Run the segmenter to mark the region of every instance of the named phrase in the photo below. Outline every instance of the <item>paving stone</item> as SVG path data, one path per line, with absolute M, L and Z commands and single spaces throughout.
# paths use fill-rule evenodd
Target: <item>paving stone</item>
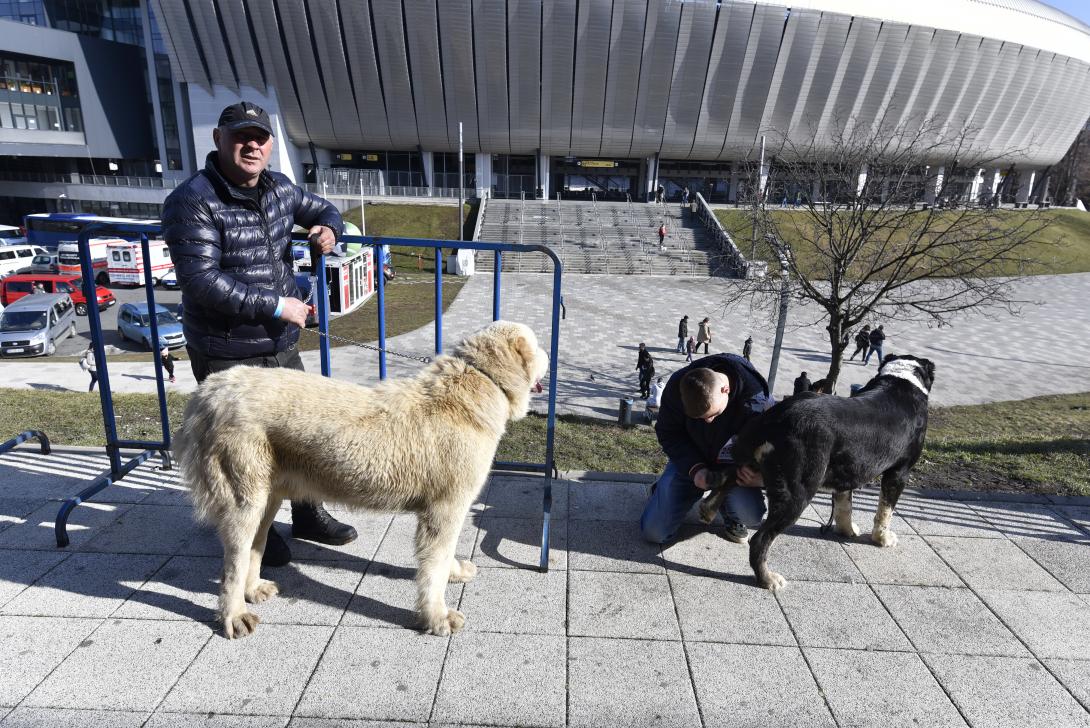
M 1090 725 L 1090 716 L 1046 670 L 1033 658 L 925 655 L 924 659 L 972 725 L 993 728 L 1023 728 L 1027 726 L 1047 726 L 1058 728 L 1085 728 Z
M 375 563 L 406 567 L 415 569 L 417 564 L 415 553 L 415 534 L 418 521 L 414 515 L 402 514 L 394 517 L 390 523 L 373 558 Z M 478 527 L 472 519 L 467 517 L 460 533 L 456 549 L 456 556 L 465 559 L 471 558 L 478 531 Z
M 874 587 L 879 597 L 919 652 L 933 653 L 1008 656 L 1025 656 L 1027 652 L 1021 643 L 970 590 L 961 588 L 926 587 L 879 585 Z
M 5 604 L 2 611 L 7 614 L 54 616 L 100 617 L 109 616 L 167 560 L 166 556 L 140 555 L 75 553 L 20 594 Z
M 465 585 L 459 609 L 467 616 L 467 628 L 475 632 L 496 632 L 520 634 L 566 634 L 568 585 L 566 571 L 551 571 L 544 573 L 519 569 L 481 568 L 475 578 Z
M 11 712 L 0 724 L 4 728 L 44 728 L 52 726 L 70 726 L 82 728 L 140 728 L 149 715 L 145 712 L 106 710 L 83 710 L 36 708 L 21 708 Z
M 13 551 L 0 552 L 0 606 L 11 600 L 68 557 L 69 553 L 55 550 L 51 552 L 37 551 Z
M 1066 540 L 1056 540 L 1019 537 L 1012 540 L 1035 561 L 1072 591 L 1085 594 L 1090 593 L 1090 543 L 1079 543 Z
M 781 609 L 773 593 L 752 583 L 739 583 L 714 577 L 671 573 L 670 580 L 684 640 L 699 641 L 792 646 L 796 643 Z
M 490 486 L 482 500 L 482 507 L 478 512 L 482 515 L 493 517 L 527 518 L 540 520 L 543 512 L 544 477 L 517 477 L 505 476 L 491 478 Z M 568 517 L 569 488 L 571 484 L 566 480 L 552 479 L 552 498 L 551 519 L 560 520 Z
M 971 587 L 978 590 L 1013 588 L 1032 590 L 1063 590 L 1064 586 L 1010 541 L 989 539 L 928 536 L 924 537 L 946 563 Z
M 213 622 L 217 620 L 218 597 L 222 564 L 222 557 L 202 557 L 174 556 L 136 591 L 131 594 L 125 602 L 112 616 L 122 618 L 179 620 Z
M 591 481 L 582 483 L 573 483 L 569 490 L 571 518 L 587 520 L 639 522 L 648 498 L 648 485 L 641 483 L 627 483 Z
M 901 535 L 895 548 L 884 548 L 871 543 L 846 543 L 845 547 L 850 557 L 870 584 L 894 584 L 959 587 L 964 585 L 962 581 L 937 555 L 921 536 Z
M 13 525 L 0 532 L 0 549 L 35 549 L 53 551 L 57 550 L 55 531 L 55 522 L 60 506 L 58 502 L 49 502 L 25 517 L 22 523 Z M 70 541 L 68 550 L 76 551 L 129 508 L 127 504 L 116 504 L 91 501 L 80 505 L 71 512 L 67 524 L 67 531 Z
M 844 582 L 863 582 L 863 576 L 845 551 L 843 541 L 837 536 L 821 536 L 816 527 L 797 524 L 772 543 L 768 553 L 768 564 L 772 570 L 781 574 L 787 581 Z M 746 560 L 748 565 L 748 546 L 746 546 Z
M 857 490 L 853 492 L 853 520 L 861 531 L 859 541 L 869 541 L 874 519 L 877 509 L 878 493 L 876 488 L 874 491 L 863 491 Z M 822 493 L 815 497 L 811 504 L 811 508 L 816 515 L 819 525 L 827 524 L 832 508 L 831 495 Z M 903 501 L 895 509 L 889 526 L 899 535 L 915 533 L 913 529 L 902 517 Z
M 118 710 L 151 711 L 156 707 L 211 635 L 208 625 L 160 621 L 109 620 L 79 644 L 78 648 L 25 699 L 24 706 L 94 709 L 106 706 Z
M 430 715 L 449 639 L 422 635 L 408 631 L 341 626 L 334 635 L 304 693 L 296 712 L 300 716 L 426 721 Z
M 930 499 L 909 499 L 903 498 L 899 501 L 896 511 L 918 535 L 994 538 L 1004 538 L 1002 534 L 969 505 L 961 502 Z
M 197 525 L 193 515 L 193 507 L 186 506 L 145 505 L 141 503 L 131 506 L 105 527 L 96 529 L 81 549 L 88 551 L 122 553 L 175 554 L 191 537 Z
M 638 522 L 594 521 L 572 519 L 569 524 L 570 568 L 576 570 L 609 571 L 640 573 L 665 573 L 659 545 L 650 543 L 643 539 Z
M 414 580 L 415 568 L 402 567 L 385 564 L 374 564 L 365 574 L 348 605 L 341 621 L 341 625 L 418 629 L 418 620 L 415 612 L 416 588 Z M 447 607 L 456 608 L 459 603 L 464 585 L 460 583 L 449 583 L 445 593 Z M 467 614 L 467 623 L 473 616 Z
M 421 723 L 411 723 L 399 721 L 380 721 L 318 718 L 294 717 L 288 724 L 288 728 L 416 728 L 427 728 L 427 724 Z M 474 728 L 471 726 L 459 726 L 455 728 Z
M 303 561 L 337 561 L 344 562 L 354 560 L 361 564 L 360 568 L 374 557 L 380 544 L 389 532 L 392 516 L 386 513 L 337 510 L 336 519 L 357 528 L 358 539 L 342 546 L 332 546 L 309 541 L 291 538 L 290 510 L 278 516 L 275 525 L 278 531 L 288 544 L 293 558 Z M 415 518 L 411 518 L 412 528 L 415 529 Z
M 870 588 L 863 584 L 816 583 L 796 582 L 776 594 L 800 645 L 837 648 L 907 650 L 912 647 Z
M 1071 505 L 1061 505 L 1053 506 L 1053 509 L 1064 517 L 1076 524 L 1086 532 L 1090 533 L 1090 504 L 1077 506 Z
M 109 459 L 103 454 L 78 454 L 57 452 L 46 456 L 34 452 L 19 451 L 3 455 L 4 463 L 0 465 L 0 497 L 26 497 L 27 482 L 32 480 L 34 496 L 55 501 L 62 501 L 84 489 L 102 474 L 110 469 Z M 93 503 L 138 503 L 155 489 L 164 479 L 173 480 L 177 473 L 159 475 L 157 458 L 154 464 L 144 464 L 122 479 L 94 495 Z
M 643 574 L 604 572 L 573 571 L 570 575 L 569 588 L 569 634 L 573 636 L 622 637 L 667 640 L 681 640 L 681 634 L 668 578 L 665 574 Z
M 690 643 L 687 647 L 698 700 L 705 725 L 721 728 L 749 727 L 771 728 L 777 726 L 835 726 L 834 722 L 800 651 L 794 647 Z
M 978 503 L 971 506 L 995 528 L 1008 537 L 1048 538 L 1067 537 L 1087 542 L 1088 537 L 1073 524 L 1047 505 L 999 503 Z
M 0 498 L 0 532 L 10 527 L 24 522 L 27 515 L 47 505 L 48 501 L 44 499 L 10 498 Z
M 479 531 L 471 560 L 479 567 L 496 567 L 537 569 L 540 562 L 542 531 L 542 522 L 540 518 L 514 518 L 483 515 L 478 519 Z M 549 569 L 568 569 L 568 537 L 570 526 L 568 520 L 550 521 L 550 534 Z
M 1090 661 L 1055 659 L 1044 659 L 1044 663 L 1053 674 L 1084 706 L 1090 706 Z
M 166 712 L 176 712 L 286 715 L 291 713 L 329 640 L 334 628 L 321 626 L 259 625 L 254 634 L 238 640 L 228 640 L 217 635 L 212 638 L 166 697 L 159 709 Z
M 461 723 L 474 722 L 492 725 L 542 726 L 563 726 L 565 722 L 565 639 L 559 636 L 464 633 L 452 638 L 432 716 L 435 722 Z
M 0 616 L 0 675 L 4 676 L 0 681 L 0 706 L 15 706 L 21 701 L 81 643 L 102 621 L 95 619 L 82 619 L 38 617 Z
M 981 590 L 981 597 L 997 614 L 1011 630 L 1025 641 L 1031 651 L 1039 658 L 1049 657 L 1077 659 L 1090 659 L 1090 605 L 1069 592 L 1030 592 L 1003 590 Z
M 661 547 L 661 559 L 669 571 L 693 575 L 705 575 L 723 578 L 739 583 L 753 585 L 755 581 L 748 559 L 749 545 L 733 543 L 722 537 L 723 529 L 717 526 L 709 527 L 701 525 L 683 525 L 674 541 Z
M 572 728 L 610 726 L 643 726 L 689 728 L 702 724 L 700 718 L 682 643 L 672 642 L 571 637 L 569 641 L 568 724 Z
M 265 577 L 274 579 L 279 587 L 279 595 L 253 608 L 264 624 L 300 624 L 337 626 L 364 575 L 359 560 L 343 562 L 329 561 L 308 562 L 294 559 L 286 567 L 270 571 Z
M 908 728 L 950 726 L 965 727 L 965 722 L 918 655 L 909 653 L 856 651 L 806 648 L 805 653 L 818 683 L 840 725 L 846 727 L 882 726 L 886 728 L 904 727 Z
M 172 713 L 156 713 L 151 716 L 142 728 L 283 728 L 288 724 L 289 716 L 257 716 L 210 714 Z

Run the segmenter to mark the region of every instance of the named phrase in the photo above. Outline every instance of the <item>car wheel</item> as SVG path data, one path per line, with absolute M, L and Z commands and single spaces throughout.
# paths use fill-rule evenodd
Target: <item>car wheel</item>
M 151 351 L 151 347 L 150 340 L 146 338 L 143 339 L 143 344 L 146 349 L 150 351 Z
M 56 352 L 56 342 L 51 340 L 46 350 L 46 356 L 53 356 Z
M 119 328 L 118 328 L 117 332 L 120 339 L 123 342 L 127 341 L 128 339 L 123 329 Z
M 80 303 L 75 305 L 75 311 L 77 315 L 83 316 L 87 315 L 88 310 L 86 303 Z
M 108 273 L 103 272 L 99 273 L 95 280 L 98 285 L 107 286 L 110 284 L 110 279 Z

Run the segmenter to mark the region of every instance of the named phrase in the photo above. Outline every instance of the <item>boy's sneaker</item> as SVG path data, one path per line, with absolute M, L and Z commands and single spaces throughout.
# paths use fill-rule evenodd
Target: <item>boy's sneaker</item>
M 748 542 L 749 533 L 746 526 L 740 522 L 736 521 L 724 521 L 725 528 L 723 536 L 726 540 L 736 543 L 742 544 Z

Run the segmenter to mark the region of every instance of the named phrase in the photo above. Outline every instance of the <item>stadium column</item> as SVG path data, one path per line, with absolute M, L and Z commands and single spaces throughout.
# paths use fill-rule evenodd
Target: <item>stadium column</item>
M 868 165 L 863 164 L 857 178 L 857 184 L 856 197 L 862 197 L 866 186 L 868 175 Z
M 550 193 L 549 185 L 550 181 L 550 159 L 549 155 L 539 150 L 537 157 L 537 169 L 539 177 L 538 185 L 541 191 L 541 199 L 549 199 Z
M 971 183 L 969 199 L 970 203 L 975 203 L 979 198 L 980 190 L 984 180 L 983 176 L 985 171 L 983 168 L 977 170 Z
M 735 203 L 737 202 L 738 194 L 739 174 L 738 163 L 732 161 L 731 165 L 730 178 L 728 197 L 729 202 Z
M 475 153 L 475 160 L 476 193 L 479 199 L 491 198 L 492 189 L 492 158 L 491 154 L 485 153 Z
M 927 167 L 925 171 L 924 188 L 924 201 L 928 204 L 934 204 L 937 196 L 942 187 L 944 175 L 944 166 L 939 166 L 933 173 L 931 167 Z
M 428 193 L 429 196 L 434 195 L 434 157 L 433 152 L 427 151 L 420 151 L 421 156 L 424 176 L 425 186 L 429 188 Z
M 659 183 L 658 179 L 659 175 L 659 155 L 656 153 L 647 159 L 647 186 L 646 191 L 647 199 L 651 201 L 655 199 L 657 187 Z
M 1019 172 L 1019 183 L 1016 195 L 1016 203 L 1019 205 L 1024 205 L 1028 203 L 1036 178 L 1037 170 L 1023 170 Z
M 996 168 L 993 172 L 993 176 L 991 186 L 991 195 L 994 196 L 998 191 L 1000 185 L 1002 181 L 1002 170 Z

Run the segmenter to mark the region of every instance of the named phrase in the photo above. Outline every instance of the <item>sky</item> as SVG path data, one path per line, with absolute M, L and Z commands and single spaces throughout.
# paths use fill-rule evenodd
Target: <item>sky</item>
M 1045 3 L 1065 12 L 1070 15 L 1077 18 L 1085 23 L 1090 24 L 1090 0 L 1044 0 Z

